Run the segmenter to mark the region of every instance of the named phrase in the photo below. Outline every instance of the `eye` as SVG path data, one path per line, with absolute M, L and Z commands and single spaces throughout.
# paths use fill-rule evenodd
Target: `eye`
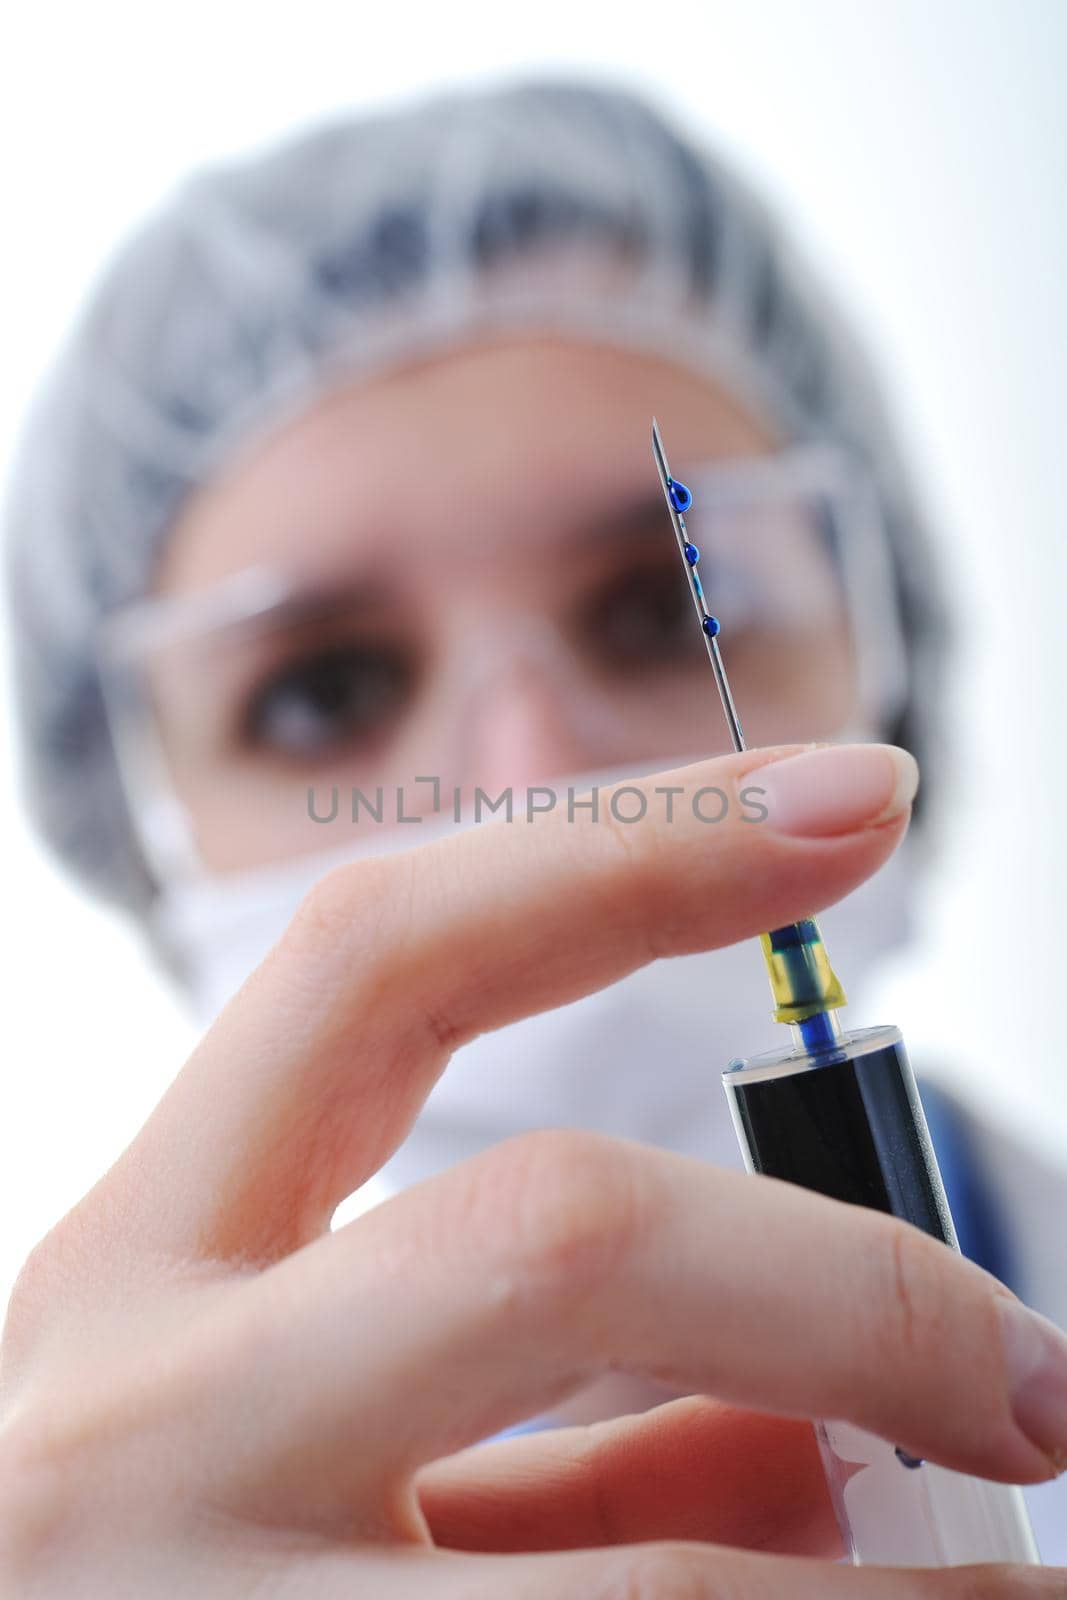
M 688 589 L 675 563 L 640 564 L 611 578 L 583 601 L 577 620 L 582 647 L 601 667 L 617 673 L 642 672 L 654 667 L 686 664 L 699 653 L 700 642 Z
M 317 756 L 364 746 L 372 747 L 401 713 L 414 692 L 418 672 L 407 652 L 394 646 L 338 643 L 310 650 L 272 672 L 249 699 L 240 723 L 243 742 L 265 751 L 300 757 Z

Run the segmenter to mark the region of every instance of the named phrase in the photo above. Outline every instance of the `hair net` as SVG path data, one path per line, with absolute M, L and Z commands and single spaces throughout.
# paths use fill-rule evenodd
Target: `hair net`
M 913 683 L 922 676 L 924 715 L 930 709 L 931 669 L 942 633 L 929 556 L 876 387 L 855 344 L 778 229 L 741 183 L 644 100 L 623 89 L 546 80 L 445 93 L 390 113 L 348 118 L 241 161 L 196 174 L 126 243 L 91 295 L 30 415 L 6 505 L 6 553 L 25 797 L 35 823 L 61 858 L 100 894 L 139 911 L 157 888 L 135 841 L 107 728 L 93 648 L 101 616 L 150 588 L 155 563 L 179 505 L 246 441 L 336 378 L 475 328 L 553 310 L 620 340 L 658 318 L 678 347 L 759 406 L 789 438 L 838 440 L 863 456 L 875 476 L 892 545 L 892 565 Z M 618 293 L 581 293 L 578 261 L 589 256 L 619 264 Z M 905 737 L 914 749 L 923 740 L 914 696 Z

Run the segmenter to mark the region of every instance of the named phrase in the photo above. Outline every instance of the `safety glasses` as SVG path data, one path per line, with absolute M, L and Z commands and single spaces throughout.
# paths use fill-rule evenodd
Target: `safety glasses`
M 207 592 L 154 595 L 109 616 L 100 631 L 99 660 L 113 737 L 131 810 L 148 861 L 161 876 L 245 869 L 324 846 L 321 817 L 339 793 L 349 826 L 375 826 L 375 803 L 395 823 L 398 788 L 408 815 L 441 805 L 441 795 L 510 781 L 525 782 L 623 767 L 643 770 L 727 748 L 722 723 L 658 485 L 651 483 L 648 504 L 630 510 L 594 553 L 559 565 L 533 595 L 519 573 L 521 552 L 488 529 L 476 571 L 456 574 L 452 590 L 426 593 L 404 582 L 369 581 L 361 570 L 318 572 L 294 531 L 294 564 L 245 568 Z M 886 538 L 874 489 L 858 464 L 839 451 L 811 446 L 742 462 L 677 465 L 694 495 L 687 528 L 700 549 L 703 586 L 722 625 L 722 646 L 750 745 L 832 738 L 848 728 L 880 729 L 901 708 L 904 662 Z M 353 790 L 371 802 L 351 823 Z

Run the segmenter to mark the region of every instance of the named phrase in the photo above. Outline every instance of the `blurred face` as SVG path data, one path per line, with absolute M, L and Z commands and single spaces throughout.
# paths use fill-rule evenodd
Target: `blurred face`
M 676 475 L 689 482 L 691 468 L 772 453 L 776 443 L 740 405 L 708 382 L 659 358 L 552 336 L 477 344 L 330 394 L 192 500 L 172 533 L 156 586 L 161 595 L 205 594 L 250 566 L 282 573 L 290 598 L 272 618 L 161 652 L 152 669 L 154 696 L 168 762 L 208 865 L 222 872 L 339 842 L 307 815 L 309 785 L 328 807 L 330 786 L 340 786 L 342 821 L 351 787 L 404 784 L 408 813 L 431 808 L 432 786 L 412 781 L 430 774 L 467 794 L 631 765 L 636 772 L 726 747 L 724 725 L 649 448 L 650 418 L 656 413 Z M 801 638 L 786 606 L 771 626 L 753 602 L 732 632 L 724 607 L 722 645 L 751 744 L 831 735 L 853 712 L 853 668 L 843 616 L 833 608 L 834 579 L 823 547 L 754 525 L 721 554 L 703 549 L 701 574 L 713 611 L 718 593 L 778 592 L 819 622 Z

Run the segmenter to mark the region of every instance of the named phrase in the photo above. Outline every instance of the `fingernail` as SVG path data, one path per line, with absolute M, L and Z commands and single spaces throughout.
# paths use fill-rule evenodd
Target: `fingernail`
M 1067 1469 L 1067 1337 L 1050 1321 L 1017 1301 L 998 1297 L 1012 1410 L 1017 1424 L 1031 1441 L 1050 1458 L 1058 1473 Z
M 746 789 L 759 786 L 764 792 L 762 802 L 766 807 L 768 825 L 787 835 L 810 837 L 841 835 L 886 821 L 908 808 L 917 790 L 919 778 L 917 763 L 908 752 L 893 746 L 878 744 L 818 747 L 764 766 L 744 779 Z

